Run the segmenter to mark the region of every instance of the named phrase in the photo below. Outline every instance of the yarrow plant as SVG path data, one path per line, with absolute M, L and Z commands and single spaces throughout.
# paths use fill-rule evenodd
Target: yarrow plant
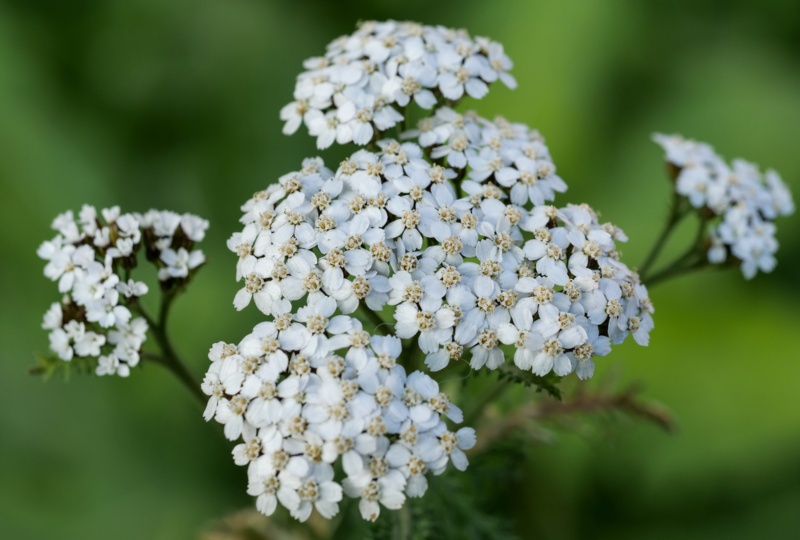
M 499 43 L 445 28 L 390 21 L 362 24 L 354 34 L 333 41 L 324 56 L 307 60 L 295 86 L 294 100 L 280 111 L 288 135 L 304 126 L 320 149 L 351 142 L 358 147 L 335 167 L 314 156 L 252 196 L 242 207 L 241 228 L 226 245 L 238 257 L 235 274 L 241 287 L 232 301 L 238 311 L 253 305 L 266 318 L 237 343 L 216 342 L 201 385 L 178 359 L 165 328 L 170 304 L 206 259 L 193 245 L 202 239 L 209 223 L 195 216 L 153 211 L 143 214 L 121 214 L 117 208 L 63 214 L 52 223 L 58 237 L 39 248 L 49 277 L 65 297 L 44 316 L 53 355 L 46 366 L 88 358 L 96 373 L 127 376 L 143 357 L 165 364 L 205 402 L 204 418 L 222 423 L 237 465 L 247 466 L 247 490 L 261 513 L 271 516 L 280 505 L 301 522 L 315 511 L 325 518 L 336 516 L 345 497 L 357 500 L 361 517 L 370 521 L 426 494 L 430 476 L 468 467 L 467 451 L 480 442 L 462 411 L 445 392 L 443 371 L 461 378 L 477 373 L 500 373 L 495 390 L 481 397 L 459 392 L 471 423 L 513 382 L 554 392 L 560 379 L 573 374 L 581 380 L 593 377 L 595 361 L 629 338 L 648 346 L 654 310 L 646 285 L 710 265 L 738 264 L 747 278 L 775 267 L 775 218 L 794 211 L 790 193 L 777 175 L 738 159 L 730 167 L 707 146 L 677 137 L 654 136 L 664 148 L 675 194 L 668 225 L 639 271 L 622 262 L 617 244 L 628 239 L 618 226 L 601 222 L 589 204 L 553 204 L 566 188 L 541 134 L 525 125 L 456 110 L 461 97 L 483 98 L 496 80 L 513 89 L 512 64 Z M 696 241 L 685 254 L 659 272 L 649 273 L 677 222 L 695 212 L 701 224 Z M 158 321 L 146 313 L 139 300 L 148 287 L 130 277 L 140 254 L 156 265 L 163 301 Z M 161 353 L 141 351 L 150 329 Z

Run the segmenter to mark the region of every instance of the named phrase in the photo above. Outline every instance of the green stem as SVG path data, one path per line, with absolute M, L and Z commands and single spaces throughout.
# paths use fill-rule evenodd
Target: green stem
M 657 283 L 692 271 L 701 269 L 709 265 L 704 254 L 704 242 L 706 229 L 709 219 L 704 217 L 701 217 L 695 239 L 693 243 L 688 250 L 666 267 L 652 275 L 648 275 L 642 271 L 641 276 L 642 281 L 649 286 Z M 687 264 L 692 258 L 696 258 L 696 260 Z
M 466 175 L 466 167 L 458 173 L 456 177 L 452 179 L 452 183 L 456 189 L 457 197 L 462 198 L 467 196 L 462 187 L 462 183 Z
M 404 132 L 408 130 L 408 121 L 407 106 L 401 108 L 399 112 L 401 113 L 402 119 L 396 126 L 395 134 L 396 136 L 396 140 L 399 141 L 401 140 L 401 136 Z
M 669 266 L 661 271 L 654 274 L 647 279 L 646 284 L 649 287 L 672 278 L 696 271 L 712 267 L 705 259 L 701 258 L 700 259 L 691 264 L 682 266 L 677 264 Z M 679 259 L 677 263 L 681 262 Z
M 412 518 L 408 504 L 406 504 L 396 511 L 392 512 L 394 519 L 394 525 L 395 523 L 393 538 L 400 540 L 406 540 L 411 539 L 413 530 Z
M 645 275 L 656 261 L 678 223 L 686 216 L 686 212 L 682 210 L 679 197 L 676 195 L 673 200 L 669 218 L 663 229 L 639 270 L 640 275 Z
M 159 312 L 159 321 L 155 321 L 143 307 L 137 303 L 132 306 L 147 322 L 153 336 L 161 351 L 161 354 L 145 353 L 143 357 L 162 366 L 172 373 L 190 392 L 203 408 L 207 401 L 207 397 L 201 390 L 200 383 L 179 356 L 169 338 L 167 331 L 167 323 L 169 312 L 175 294 L 164 292 Z

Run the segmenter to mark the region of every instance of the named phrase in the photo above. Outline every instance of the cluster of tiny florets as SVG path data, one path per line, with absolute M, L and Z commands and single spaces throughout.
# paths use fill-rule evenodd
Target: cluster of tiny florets
M 399 509 L 408 497 L 421 497 L 427 489 L 427 473 L 442 474 L 449 462 L 462 471 L 468 466 L 464 451 L 474 446 L 475 434 L 470 427 L 451 432 L 444 418 L 460 423 L 463 415 L 428 375 L 417 371 L 409 375 L 397 361 L 402 348 L 399 338 L 388 336 L 370 336 L 356 319 L 343 315 L 334 316 L 336 301 L 319 297 L 297 311 L 260 324 L 238 344 L 216 343 L 209 354 L 212 363 L 201 388 L 210 398 L 205 413 L 206 419 L 217 418 L 229 440 L 242 439 L 233 450 L 234 463 L 248 466 L 248 493 L 255 497 L 258 510 L 270 516 L 280 502 L 297 520 L 306 521 L 314 508 L 327 519 L 337 514 L 343 494 L 358 499 L 362 518 L 374 521 L 382 508 Z M 335 480 L 335 464 L 341 460 L 344 479 Z
M 420 120 L 416 129 L 405 132 L 402 137 L 416 139 L 420 146 L 428 149 L 431 159 L 442 162 L 458 173 L 462 191 L 477 201 L 483 196 L 503 191 L 502 198 L 508 198 L 512 204 L 521 206 L 540 205 L 553 200 L 557 194 L 566 191 L 567 185 L 556 173 L 556 169 L 544 139 L 539 132 L 523 124 L 510 122 L 499 116 L 492 122 L 471 111 L 461 115 L 447 107 L 437 110 L 434 116 Z
M 676 192 L 687 199 L 692 206 L 706 213 L 705 217 L 717 215 L 720 219 L 711 228 L 711 244 L 707 253 L 708 261 L 715 265 L 737 260 L 745 277 L 752 278 L 758 271 L 769 272 L 776 266 L 775 254 L 778 248 L 773 220 L 777 217 L 793 214 L 794 206 L 791 194 L 776 171 L 770 170 L 762 174 L 757 165 L 741 159 L 735 159 L 730 165 L 707 144 L 685 139 L 679 136 L 656 134 L 653 139 L 666 150 L 666 160 L 673 168 Z
M 380 506 L 398 508 L 406 496 L 421 496 L 425 490 L 425 471 L 441 472 L 450 459 L 459 470 L 468 465 L 463 452 L 475 442 L 472 429 L 449 431 L 442 417 L 458 422 L 461 415 L 429 376 L 416 371 L 407 377 L 398 357 L 403 346 L 413 355 L 417 346 L 431 372 L 463 360 L 473 369 L 498 369 L 511 354 L 517 367 L 540 376 L 576 374 L 582 379 L 593 376 L 595 356 L 603 356 L 630 334 L 640 345 L 648 343 L 653 308 L 638 275 L 620 261 L 615 242 L 627 240 L 616 226 L 602 223 L 587 205 L 558 208 L 548 204 L 568 188 L 557 172 L 542 135 L 522 124 L 455 112 L 451 107 L 461 96 L 483 97 L 494 80 L 516 85 L 507 72 L 511 65 L 499 44 L 445 28 L 391 22 L 363 24 L 356 33 L 332 42 L 325 57 L 308 60 L 295 88 L 295 101 L 281 110 L 285 133 L 295 132 L 303 122 L 322 149 L 336 142 L 369 146 L 351 154 L 335 167 L 327 167 L 321 158 L 304 159 L 300 170 L 286 174 L 243 204 L 242 229 L 231 236 L 227 247 L 238 256 L 235 278 L 243 284 L 233 301 L 239 311 L 252 303 L 269 319 L 237 346 L 216 344 L 203 390 L 211 397 L 206 414 L 225 424 L 228 437 L 245 439 L 233 452 L 237 463 L 250 465 L 250 489 L 261 511 L 270 515 L 280 501 L 297 519 L 306 519 L 314 506 L 323 517 L 335 515 L 343 489 L 334 481 L 332 463 L 342 457 L 344 494 L 359 498 L 363 518 L 376 519 Z M 433 114 L 408 130 L 406 105 L 412 100 Z M 398 140 L 383 132 L 396 126 Z M 373 321 L 365 329 L 356 316 Z
M 303 122 L 322 150 L 335 142 L 341 144 L 352 142 L 362 146 L 376 139 L 378 134 L 404 122 L 405 109 L 412 100 L 423 109 L 432 109 L 441 104 L 455 102 L 465 95 L 480 99 L 488 92 L 488 85 L 499 79 L 511 89 L 517 85 L 508 71 L 512 66 L 501 45 L 485 38 L 472 38 L 464 31 L 404 22 L 364 22 L 354 34 L 340 38 L 329 44 L 325 56 L 305 60 L 306 71 L 299 75 L 294 92 L 294 101 L 281 110 L 281 119 L 285 121 L 284 134 L 294 133 Z
M 60 215 L 51 224 L 57 235 L 39 247 L 37 254 L 47 262 L 44 271 L 45 276 L 58 283 L 58 290 L 63 296 L 61 302 L 52 304 L 44 316 L 43 328 L 49 331 L 50 349 L 60 360 L 71 361 L 74 357 L 98 359 L 95 370 L 98 375 L 116 374 L 124 377 L 139 363 L 142 344 L 146 339 L 148 324 L 144 318 L 133 316 L 132 310 L 149 290 L 145 283 L 130 278 L 131 271 L 137 266 L 137 255 L 143 245 L 148 257 L 158 265 L 162 287 L 173 286 L 189 278 L 189 273 L 205 261 L 201 251 L 191 251 L 194 243 L 203 239 L 208 222 L 192 215 L 150 210 L 147 214 L 121 213 L 117 206 L 99 211 L 86 204 L 76 216 L 70 211 Z
M 376 311 L 393 306 L 396 336 L 416 339 L 431 370 L 441 370 L 454 360 L 469 358 L 472 367 L 495 369 L 504 362 L 503 344 L 516 345 L 516 365 L 543 376 L 552 370 L 562 376 L 577 370 L 581 379 L 592 375 L 592 357 L 608 353 L 610 342 L 619 343 L 632 332 L 637 342 L 646 345 L 652 324 L 650 300 L 637 275 L 620 262 L 615 242 L 627 239 L 618 227 L 598 223 L 595 212 L 585 205 L 562 208 L 534 204 L 526 197 L 524 206 L 510 200 L 521 180 L 495 184 L 495 173 L 458 185 L 452 180 L 462 173 L 440 164 L 430 164 L 424 150 L 416 144 L 385 140 L 379 152 L 359 151 L 343 161 L 335 172 L 325 167 L 319 158 L 306 160 L 301 170 L 282 177 L 278 183 L 256 194 L 243 207 L 243 231 L 232 236 L 228 247 L 239 255 L 237 277 L 245 283 L 233 302 L 239 310 L 253 301 L 264 314 L 277 317 L 291 312 L 293 302 L 331 298 L 341 313 L 350 315 L 360 307 Z M 518 130 L 509 130 L 509 149 L 518 146 Z M 536 145 L 546 157 L 546 146 L 536 137 Z M 518 171 L 522 160 L 504 169 Z M 480 154 L 467 147 L 469 160 Z M 498 148 L 506 148 L 500 130 Z M 458 194 L 465 184 L 473 193 Z M 488 132 L 496 124 L 485 123 Z

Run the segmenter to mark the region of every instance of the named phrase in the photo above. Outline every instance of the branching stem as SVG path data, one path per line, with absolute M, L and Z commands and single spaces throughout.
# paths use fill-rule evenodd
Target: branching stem
M 645 276 L 658 258 L 675 228 L 687 214 L 681 204 L 681 200 L 676 194 L 674 195 L 669 217 L 663 229 L 639 270 L 640 275 Z
M 176 294 L 172 292 L 165 292 L 162 296 L 161 305 L 159 311 L 159 321 L 155 320 L 138 302 L 132 306 L 147 322 L 154 338 L 160 350 L 160 354 L 148 353 L 142 353 L 144 358 L 162 366 L 172 373 L 190 392 L 197 400 L 201 406 L 205 406 L 207 398 L 200 388 L 200 383 L 179 356 L 169 338 L 167 330 L 167 322 L 170 308 Z
M 702 258 L 688 265 L 672 265 L 653 275 L 647 279 L 647 285 L 650 286 L 654 285 L 672 278 L 711 267 L 711 266 L 706 260 Z
M 659 271 L 649 275 L 643 269 L 641 273 L 642 281 L 650 286 L 690 272 L 707 268 L 711 266 L 705 255 L 705 247 L 704 243 L 707 226 L 709 219 L 705 217 L 701 217 L 696 235 L 693 243 L 685 252 L 670 264 Z

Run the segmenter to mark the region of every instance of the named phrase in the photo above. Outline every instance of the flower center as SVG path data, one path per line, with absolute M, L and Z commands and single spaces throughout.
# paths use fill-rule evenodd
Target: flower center
M 419 281 L 414 281 L 407 285 L 403 294 L 403 301 L 418 303 L 422 298 L 424 291 L 422 286 Z
M 319 495 L 319 488 L 317 484 L 314 480 L 308 480 L 303 483 L 297 493 L 302 500 L 307 501 L 316 501 Z
M 421 331 L 425 331 L 433 329 L 435 326 L 435 321 L 432 312 L 424 312 L 420 311 L 422 312 L 417 313 L 417 322 L 418 326 Z
M 481 331 L 478 337 L 478 343 L 482 348 L 489 349 L 495 348 L 497 346 L 498 342 L 496 333 L 489 329 L 485 329 Z
M 420 214 L 415 210 L 413 211 L 404 211 L 402 219 L 404 226 L 409 229 L 414 228 L 417 226 L 420 220 Z
M 438 213 L 439 217 L 442 221 L 446 223 L 450 223 L 454 222 L 457 218 L 456 214 L 452 207 L 444 206 L 439 209 Z
M 618 300 L 610 300 L 606 306 L 606 312 L 609 316 L 614 317 L 619 316 L 622 312 L 622 306 Z
M 449 255 L 457 255 L 461 250 L 463 246 L 461 239 L 455 236 L 450 237 L 446 238 L 442 245 L 443 250 Z
M 327 326 L 328 322 L 327 318 L 321 315 L 316 314 L 308 316 L 307 325 L 308 329 L 314 334 L 320 334 L 324 332 Z
M 563 350 L 560 344 L 557 339 L 551 338 L 544 342 L 543 350 L 546 354 L 552 357 L 556 357 L 562 354 Z
M 582 361 L 585 361 L 591 359 L 593 355 L 593 346 L 589 343 L 585 343 L 574 349 L 575 357 Z
M 255 294 L 263 288 L 264 282 L 262 278 L 254 273 L 250 273 L 245 278 L 245 287 L 246 291 L 250 294 Z

